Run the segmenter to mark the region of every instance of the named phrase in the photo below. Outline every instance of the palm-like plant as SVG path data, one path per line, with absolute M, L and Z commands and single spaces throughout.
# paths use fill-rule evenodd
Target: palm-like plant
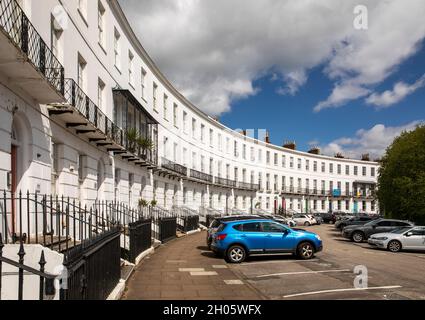
M 140 149 L 143 157 L 146 158 L 148 149 L 149 150 L 152 150 L 154 146 L 154 144 L 152 140 L 148 138 L 142 137 L 144 136 L 140 136 L 137 138 L 137 142 L 136 142 Z
M 129 152 L 134 153 L 136 152 L 136 147 L 137 141 L 139 137 L 139 134 L 136 128 L 130 128 L 126 130 L 127 146 Z

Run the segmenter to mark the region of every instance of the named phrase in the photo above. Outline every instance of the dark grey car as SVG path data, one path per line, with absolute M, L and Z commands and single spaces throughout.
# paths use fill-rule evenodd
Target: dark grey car
M 359 217 L 353 217 L 346 219 L 337 221 L 335 224 L 335 228 L 341 230 L 346 227 L 352 225 L 363 225 L 375 219 L 375 218 L 367 216 L 361 216 Z
M 360 243 L 366 240 L 372 235 L 378 233 L 386 233 L 404 227 L 414 226 L 414 224 L 408 221 L 397 220 L 391 219 L 378 219 L 367 223 L 363 225 L 352 225 L 348 226 L 343 229 L 342 234 L 345 238 L 349 239 L 357 243 Z

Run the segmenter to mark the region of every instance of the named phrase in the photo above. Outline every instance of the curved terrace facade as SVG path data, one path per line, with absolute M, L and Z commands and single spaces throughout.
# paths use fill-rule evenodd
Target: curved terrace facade
M 149 201 L 156 200 L 158 206 L 170 209 L 174 206 L 190 208 L 197 211 L 206 208 L 223 212 L 238 211 L 250 212 L 253 208 L 266 211 L 319 212 L 335 211 L 376 213 L 379 209 L 374 197 L 379 166 L 377 162 L 330 157 L 295 150 L 291 144 L 281 147 L 270 144 L 267 136 L 254 139 L 249 132 L 236 132 L 205 114 L 181 95 L 163 75 L 139 42 L 116 0 L 69 0 L 19 1 L 5 0 L 0 2 L 0 42 L 2 54 L 0 58 L 0 160 L 0 189 L 16 192 L 22 190 L 26 192 L 69 196 L 85 203 L 97 200 L 119 201 L 137 208 L 140 198 Z M 31 27 L 35 31 L 30 38 L 23 36 Z M 15 19 L 15 24 L 8 25 L 7 15 Z

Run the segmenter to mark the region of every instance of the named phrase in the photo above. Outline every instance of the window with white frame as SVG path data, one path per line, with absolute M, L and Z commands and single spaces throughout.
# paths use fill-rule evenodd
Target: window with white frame
M 60 57 L 62 53 L 61 46 L 61 37 L 63 33 L 63 29 L 62 28 L 53 15 L 52 14 L 51 21 L 51 46 L 53 55 L 57 57 Z
M 99 43 L 102 47 L 103 49 L 105 46 L 105 31 L 104 33 L 105 27 L 105 9 L 101 1 L 98 1 L 98 41 Z
M 214 138 L 214 134 L 213 129 L 210 129 L 209 132 L 209 142 L 211 147 L 213 147 Z
M 222 136 L 219 132 L 217 137 L 218 143 L 218 147 L 219 151 L 222 151 Z
M 77 78 L 78 85 L 84 92 L 86 89 L 86 68 L 87 64 L 84 58 L 79 54 L 78 55 L 77 74 L 78 80 Z
M 87 17 L 87 0 L 78 0 L 78 11 L 84 19 L 86 23 Z
M 192 138 L 195 139 L 196 139 L 196 119 L 194 118 L 192 118 Z
M 155 83 L 153 83 L 153 110 L 157 112 L 158 112 L 157 99 L 158 85 Z
M 166 120 L 168 120 L 168 96 L 165 94 L 164 93 L 163 100 L 163 118 Z
M 105 110 L 104 107 L 104 98 L 105 84 L 99 77 L 98 82 L 98 106 L 101 110 Z
M 205 125 L 203 124 L 201 124 L 201 142 L 203 142 L 204 144 L 205 140 Z
M 284 155 L 282 155 L 282 167 L 285 168 L 286 168 L 286 156 Z
M 144 99 L 146 99 L 146 83 L 147 73 L 145 69 L 143 67 L 141 70 L 141 97 Z
M 178 106 L 175 102 L 173 105 L 173 125 L 176 127 L 178 127 Z
M 134 60 L 134 56 L 131 51 L 129 51 L 128 56 L 128 74 L 129 80 L 128 80 L 130 85 L 134 88 L 134 72 L 133 68 Z
M 120 70 L 121 67 L 120 62 L 120 35 L 116 28 L 115 30 L 114 28 L 114 64 L 117 69 Z
M 184 110 L 183 113 L 183 132 L 187 134 L 187 122 L 188 116 L 186 112 Z

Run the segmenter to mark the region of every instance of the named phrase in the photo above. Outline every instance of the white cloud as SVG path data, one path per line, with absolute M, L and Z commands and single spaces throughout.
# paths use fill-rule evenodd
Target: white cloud
M 379 158 L 383 156 L 387 147 L 391 144 L 395 137 L 399 136 L 404 131 L 410 131 L 414 129 L 424 121 L 419 120 L 418 121 L 414 121 L 405 125 L 394 127 L 387 127 L 382 124 L 378 124 L 368 130 L 364 129 L 358 130 L 353 138 L 343 137 L 335 140 L 321 147 L 322 153 L 328 155 L 332 156 L 339 152 L 350 158 L 360 158 L 362 154 L 369 153 L 372 159 Z
M 380 94 L 374 93 L 366 99 L 366 103 L 373 105 L 379 108 L 385 108 L 395 104 L 399 102 L 409 95 L 414 93 L 417 90 L 425 85 L 425 74 L 414 83 L 409 85 L 403 82 L 399 82 L 395 84 L 392 90 L 387 90 Z
M 335 107 L 368 94 L 371 85 L 381 82 L 404 60 L 417 50 L 417 44 L 425 36 L 425 25 L 422 20 L 425 15 L 425 2 L 421 0 L 400 1 L 396 0 L 377 1 L 373 0 L 363 0 L 369 11 L 369 31 L 358 31 L 353 28 L 353 10 L 359 0 L 295 0 L 264 0 L 260 1 L 230 0 L 207 1 L 203 0 L 120 0 L 131 23 L 143 44 L 161 69 L 177 88 L 205 112 L 215 115 L 228 111 L 233 101 L 257 94 L 252 82 L 270 72 L 276 73 L 281 82 L 279 94 L 296 94 L 299 88 L 307 82 L 309 70 L 320 65 L 326 66 L 326 74 L 334 83 L 334 92 L 324 101 L 319 104 L 316 109 Z

